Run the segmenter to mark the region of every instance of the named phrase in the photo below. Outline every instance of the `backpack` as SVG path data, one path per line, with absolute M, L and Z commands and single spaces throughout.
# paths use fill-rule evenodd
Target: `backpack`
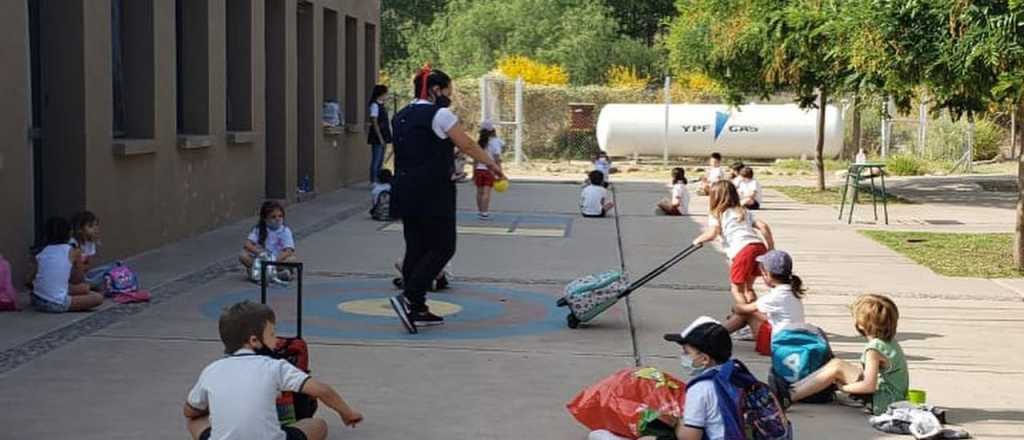
M 391 192 L 386 190 L 381 192 L 377 197 L 372 208 L 371 208 L 370 213 L 373 220 L 380 221 L 392 221 L 393 219 L 391 213 L 390 204 Z
M 730 360 L 718 369 L 707 372 L 689 381 L 688 386 L 704 380 L 713 380 L 725 429 L 725 440 L 793 440 L 792 426 L 778 400 L 767 385 L 757 380 L 740 360 Z
M 16 302 L 16 291 L 14 290 L 11 278 L 10 265 L 8 261 L 1 256 L 0 257 L 0 311 L 17 311 L 18 309 Z
M 140 286 L 137 274 L 122 262 L 119 261 L 103 275 L 106 296 L 111 296 L 138 291 Z
M 810 325 L 803 327 L 789 328 L 776 332 L 772 337 L 772 362 L 771 375 L 788 385 L 803 379 L 829 362 L 834 356 L 826 336 L 819 328 Z M 834 399 L 834 388 L 830 387 L 801 401 L 808 403 L 831 403 Z

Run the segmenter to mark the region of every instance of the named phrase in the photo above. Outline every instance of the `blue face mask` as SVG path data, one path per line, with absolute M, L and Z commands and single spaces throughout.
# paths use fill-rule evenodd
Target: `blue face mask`
M 268 229 L 275 231 L 279 230 L 283 225 L 283 220 L 271 220 L 266 222 Z
M 696 377 L 704 373 L 708 369 L 707 365 L 699 366 L 697 361 L 691 358 L 685 354 L 681 354 L 680 362 L 683 372 L 689 377 Z

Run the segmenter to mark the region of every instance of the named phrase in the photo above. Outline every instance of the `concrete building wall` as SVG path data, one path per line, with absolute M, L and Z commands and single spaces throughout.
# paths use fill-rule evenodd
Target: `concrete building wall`
M 267 196 L 296 203 L 299 180 L 307 173 L 320 193 L 365 180 L 370 151 L 365 142 L 366 83 L 347 91 L 343 56 L 345 16 L 357 19 L 361 36 L 366 23 L 379 24 L 379 0 L 319 0 L 304 2 L 293 0 L 4 0 L 6 14 L 0 15 L 0 86 L 7 104 L 0 109 L 0 137 L 10 140 L 0 145 L 0 202 L 13 213 L 0 234 L 0 252 L 13 262 L 21 275 L 36 231 L 35 199 L 39 199 L 41 216 L 68 216 L 83 208 L 99 215 L 104 232 L 100 256 L 104 260 L 124 257 L 251 216 Z M 338 48 L 339 67 L 332 72 L 342 99 L 355 99 L 361 109 L 342 130 L 322 128 L 324 21 L 326 7 L 341 21 L 334 46 Z M 32 144 L 29 139 L 32 112 L 29 1 L 40 4 L 39 45 L 42 99 L 41 191 L 34 193 Z M 118 123 L 115 98 L 112 2 L 122 1 L 124 78 L 125 119 Z M 356 64 L 366 59 L 361 42 Z M 187 32 L 178 37 L 178 16 Z M 247 41 L 249 50 L 230 50 Z M 179 99 L 184 104 L 179 122 Z

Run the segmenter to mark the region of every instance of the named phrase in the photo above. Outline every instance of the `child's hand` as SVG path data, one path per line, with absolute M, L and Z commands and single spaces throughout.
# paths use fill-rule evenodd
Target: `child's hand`
M 359 423 L 363 421 L 363 415 L 357 411 L 353 410 L 349 410 L 345 412 L 339 412 L 340 417 L 345 425 L 351 427 L 355 427 Z

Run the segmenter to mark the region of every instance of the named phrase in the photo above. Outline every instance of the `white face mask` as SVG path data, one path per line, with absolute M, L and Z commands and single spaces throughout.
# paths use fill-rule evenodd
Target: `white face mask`
M 699 365 L 697 360 L 691 358 L 686 354 L 684 353 L 680 355 L 680 364 L 683 371 L 690 377 L 694 377 L 698 376 L 703 373 L 707 370 L 707 365 Z

